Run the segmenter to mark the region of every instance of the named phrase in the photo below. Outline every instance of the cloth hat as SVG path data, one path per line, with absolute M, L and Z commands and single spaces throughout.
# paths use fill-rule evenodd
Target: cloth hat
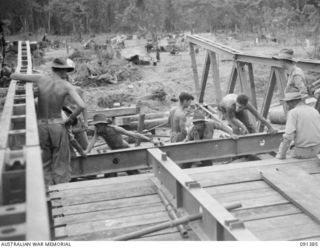
M 194 123 L 197 122 L 206 122 L 207 120 L 205 119 L 205 115 L 203 113 L 199 112 L 195 112 L 193 118 L 192 122 Z
M 52 68 L 62 69 L 66 69 L 69 72 L 73 71 L 75 69 L 75 65 L 73 61 L 72 60 L 68 58 L 67 59 L 65 58 L 60 58 L 62 57 L 54 59 L 51 65 Z
M 97 114 L 93 116 L 93 121 L 91 123 L 92 125 L 101 124 L 99 123 L 110 124 L 112 122 L 109 118 L 105 117 L 107 116 L 103 114 Z
M 282 60 L 295 61 L 295 59 L 293 57 L 294 51 L 291 49 L 281 49 L 278 55 L 279 56 L 273 56 L 272 58 L 276 60 Z
M 306 94 L 302 94 L 299 92 L 287 92 L 289 93 L 285 93 L 285 97 L 282 99 L 280 100 L 283 101 L 289 101 L 303 99 L 307 97 L 307 95 Z

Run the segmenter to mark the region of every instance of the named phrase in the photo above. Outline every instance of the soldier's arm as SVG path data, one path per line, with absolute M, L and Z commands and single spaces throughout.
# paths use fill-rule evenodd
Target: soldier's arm
M 229 134 L 232 139 L 236 139 L 239 137 L 233 133 L 232 130 L 232 129 L 225 125 L 225 124 L 214 121 L 213 120 L 215 129 L 221 130 L 222 131 L 228 134 Z
M 275 131 L 269 122 L 259 113 L 258 112 L 254 106 L 249 102 L 248 101 L 247 108 L 255 117 L 257 119 L 263 123 L 263 124 L 267 126 L 269 132 L 275 132 Z
M 69 120 L 73 120 L 83 111 L 86 106 L 85 104 L 77 92 L 75 88 L 71 85 L 67 84 L 68 95 L 72 98 L 77 105 L 77 106 L 76 110 L 72 112 L 72 113 L 68 118 Z
M 85 149 L 85 154 L 90 153 L 96 142 L 98 138 L 98 136 L 96 131 L 95 129 L 94 135 L 89 144 L 86 150 Z
M 235 110 L 232 108 L 227 108 L 226 111 L 226 118 L 229 123 L 233 125 L 242 129 L 244 133 L 248 133 L 248 131 L 245 125 L 239 120 L 235 117 Z
M 18 73 L 14 73 L 10 75 L 11 79 L 21 81 L 33 82 L 38 83 L 41 77 L 41 74 L 24 74 Z
M 87 129 L 88 125 L 88 115 L 87 106 L 85 106 L 82 112 L 83 117 L 84 121 L 84 124 Z M 84 92 L 79 86 L 78 91 L 78 92 L 82 100 L 84 101 Z
M 283 135 L 283 139 L 281 144 L 280 144 L 278 153 L 276 157 L 276 158 L 281 159 L 285 159 L 286 157 L 287 150 L 289 149 L 291 142 L 295 139 L 296 131 L 296 127 L 295 125 L 296 121 L 296 117 L 293 112 L 289 111 L 288 114 L 285 130 L 285 134 Z
M 181 116 L 179 118 L 179 125 L 181 132 L 181 136 L 182 134 L 185 138 L 187 136 L 186 123 L 187 120 L 185 115 Z
M 110 125 L 110 127 L 112 127 L 118 132 L 124 135 L 135 138 L 141 139 L 148 142 L 152 142 L 152 139 L 142 134 L 133 132 L 131 131 L 129 131 L 123 128 L 118 126 Z
M 301 94 L 308 94 L 308 91 L 306 86 L 301 76 L 297 75 L 293 77 L 293 80 L 295 88 L 297 88 Z

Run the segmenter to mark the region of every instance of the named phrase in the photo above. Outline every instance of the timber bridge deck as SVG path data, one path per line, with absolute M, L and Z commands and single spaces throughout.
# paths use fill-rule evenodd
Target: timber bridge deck
M 3 89 L 6 99 L 0 122 L 0 240 L 197 240 L 320 240 L 320 213 L 318 209 L 320 205 L 320 184 L 318 180 L 320 172 L 320 163 L 318 158 L 303 160 L 290 159 L 282 161 L 274 159 L 270 154 L 277 150 L 282 136 L 282 132 L 272 135 L 263 133 L 241 136 L 238 140 L 224 139 L 171 144 L 153 148 L 139 147 L 90 155 L 86 158 L 77 157 L 72 160 L 72 177 L 76 178 L 139 169 L 151 169 L 151 173 L 113 178 L 89 180 L 51 186 L 49 190 L 49 199 L 46 198 L 36 118 L 33 83 L 27 83 L 20 87 L 19 82 L 12 81 L 8 89 Z M 196 89 L 199 99 L 198 106 L 214 119 L 214 108 L 203 103 L 210 67 L 213 73 L 217 101 L 221 98 L 217 55 L 226 56 L 233 59 L 234 63 L 227 93 L 232 93 L 238 80 L 242 90 L 250 96 L 256 106 L 255 92 L 252 63 L 260 63 L 271 66 L 271 73 L 266 97 L 261 110 L 262 115 L 267 116 L 275 86 L 278 82 L 281 96 L 285 85 L 285 74 L 276 61 L 266 57 L 248 55 L 198 36 L 188 36 Z M 31 55 L 28 42 L 19 42 L 18 65 L 16 72 L 32 73 Z M 207 54 L 200 86 L 194 51 L 196 45 L 207 49 Z M 203 160 L 215 160 L 215 166 L 186 169 L 182 170 L 179 165 L 183 163 L 202 161 Z M 221 162 L 227 159 L 255 154 L 256 161 L 228 164 Z M 320 71 L 320 61 L 300 61 L 299 65 L 305 70 Z M 110 110 L 105 112 L 110 116 L 135 114 L 137 110 L 128 108 L 120 111 Z M 249 72 L 249 81 L 245 73 Z

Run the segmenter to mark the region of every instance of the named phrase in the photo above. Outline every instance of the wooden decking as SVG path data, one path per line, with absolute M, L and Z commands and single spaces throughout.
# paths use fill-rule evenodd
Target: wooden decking
M 153 174 L 143 174 L 145 175 L 129 176 L 116 178 L 96 180 L 58 185 L 50 189 L 58 190 L 50 194 L 52 206 L 53 223 L 55 232 L 55 239 L 74 240 L 107 240 L 118 235 L 124 234 L 157 224 L 170 220 L 169 216 L 158 195 L 156 187 L 151 180 Z M 139 240 L 183 240 L 176 228 L 171 228 L 145 236 Z M 189 230 L 189 238 L 185 240 L 199 240 L 193 232 Z
M 153 174 L 136 175 L 116 178 L 95 180 L 58 185 L 50 188 L 50 195 L 52 207 L 53 222 L 55 238 L 61 240 L 108 240 L 115 236 L 127 233 L 170 220 L 169 216 L 157 193 L 157 188 L 152 180 Z M 183 170 L 201 184 L 209 193 L 213 197 L 223 205 L 236 202 L 242 202 L 242 208 L 231 211 L 234 216 L 244 222 L 246 228 L 261 240 L 302 240 L 307 239 L 320 240 L 320 224 L 310 217 L 262 179 L 261 172 L 267 169 L 277 168 L 281 169 L 296 168 L 308 173 L 315 179 L 320 179 L 320 167 L 316 159 L 306 160 L 287 160 L 281 161 L 274 159 L 232 164 Z M 188 239 L 183 239 L 175 227 L 145 236 L 138 240 L 198 240 L 197 236 L 190 230 Z M 297 175 L 297 187 L 302 183 Z

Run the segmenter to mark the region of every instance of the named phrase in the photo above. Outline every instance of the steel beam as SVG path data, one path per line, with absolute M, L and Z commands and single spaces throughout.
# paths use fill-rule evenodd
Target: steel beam
M 267 65 L 273 67 L 282 67 L 280 61 L 272 59 L 272 57 L 268 56 L 262 56 L 252 55 L 246 54 L 232 48 L 223 45 L 208 39 L 195 35 L 187 35 L 187 39 L 191 44 L 195 44 L 200 46 L 206 49 L 228 57 L 233 59 L 238 62 L 250 63 L 257 64 L 255 63 Z M 312 60 L 300 59 L 297 61 L 297 65 L 304 70 L 309 71 L 320 72 L 320 60 Z
M 197 35 L 188 35 L 187 37 L 187 41 L 188 41 L 192 44 L 194 44 L 204 48 L 208 50 L 225 56 L 233 59 L 235 54 L 240 54 L 241 52 L 230 47 L 225 46 L 221 44 L 217 43 L 213 41 Z
M 163 152 L 167 153 L 169 157 L 177 163 L 195 162 L 203 160 L 210 160 L 221 159 L 254 154 L 268 153 L 277 150 L 281 141 L 283 133 L 279 131 L 279 133 L 272 135 L 264 133 L 242 136 L 237 140 L 228 139 L 206 140 L 171 144 L 160 147 Z M 146 168 L 150 168 L 147 159 L 147 148 L 132 148 L 116 151 L 112 151 L 107 153 L 90 155 L 86 158 L 78 157 L 72 159 L 72 177 L 76 178 L 77 177 L 107 173 Z
M 134 115 L 139 113 L 139 108 L 136 106 L 132 106 L 130 107 L 109 108 L 99 109 L 92 111 L 88 111 L 88 119 L 92 119 L 95 114 L 102 114 L 106 115 L 107 118 L 117 117 L 119 116 Z
M 205 240 L 225 240 L 254 241 L 258 239 L 247 229 L 246 229 L 244 225 L 230 213 L 218 202 L 201 187 L 199 183 L 195 181 L 180 168 L 177 164 L 163 153 L 160 149 L 155 148 L 148 150 L 148 163 L 152 165 L 155 176 L 172 195 L 176 199 L 175 206 L 183 210 L 189 215 L 202 214 L 202 219 L 197 222 L 199 228 L 194 229 L 195 234 L 200 233 L 199 237 Z

